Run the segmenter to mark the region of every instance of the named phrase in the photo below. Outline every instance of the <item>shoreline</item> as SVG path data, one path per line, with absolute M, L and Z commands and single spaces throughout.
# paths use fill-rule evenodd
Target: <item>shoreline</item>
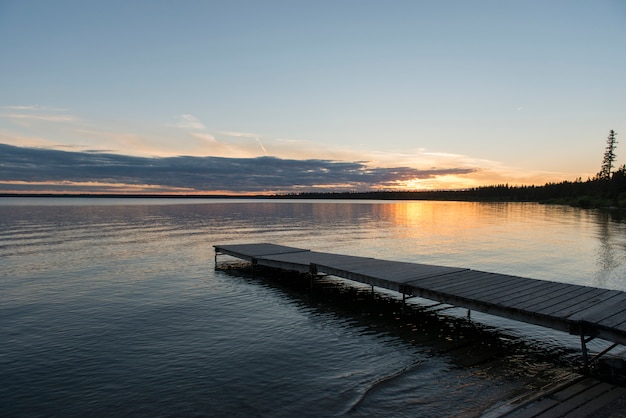
M 98 194 L 86 193 L 82 194 L 64 193 L 0 193 L 0 198 L 55 198 L 118 199 L 162 199 L 185 200 L 212 199 L 255 200 L 342 200 L 365 201 L 431 201 L 454 202 L 501 203 L 531 203 L 561 205 L 585 209 L 624 210 L 626 206 L 609 199 L 591 199 L 584 196 L 567 199 L 548 199 L 544 200 L 495 198 L 475 198 L 464 196 L 462 191 L 447 191 L 443 192 L 399 192 L 329 193 L 290 195 L 242 195 L 210 194 L 206 195 L 192 194 L 177 195 L 173 194 Z

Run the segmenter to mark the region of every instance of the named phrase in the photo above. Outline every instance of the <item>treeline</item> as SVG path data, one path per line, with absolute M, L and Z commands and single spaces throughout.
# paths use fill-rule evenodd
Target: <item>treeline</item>
M 388 200 L 439 200 L 472 201 L 502 201 L 556 203 L 588 208 L 595 207 L 615 207 L 626 208 L 626 165 L 613 172 L 609 179 L 603 179 L 598 176 L 583 182 L 580 178 L 575 181 L 565 181 L 557 183 L 547 183 L 542 186 L 512 186 L 505 184 L 478 187 L 460 190 L 420 191 L 379 191 L 357 192 L 308 192 L 275 196 L 277 198 L 330 199 L 365 199 Z

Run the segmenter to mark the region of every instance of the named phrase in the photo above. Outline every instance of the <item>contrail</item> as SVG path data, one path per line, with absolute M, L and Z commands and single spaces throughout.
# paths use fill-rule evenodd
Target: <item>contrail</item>
M 267 151 L 261 142 L 259 137 L 257 137 L 255 138 L 258 143 L 265 154 L 266 155 L 268 155 Z

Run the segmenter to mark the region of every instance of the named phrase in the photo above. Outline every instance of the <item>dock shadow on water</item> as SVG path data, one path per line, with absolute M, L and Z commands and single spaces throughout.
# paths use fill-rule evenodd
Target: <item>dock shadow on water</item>
M 324 277 L 259 267 L 245 262 L 222 262 L 215 268 L 229 275 L 257 285 L 269 287 L 283 294 L 296 303 L 314 311 L 340 318 L 355 327 L 372 334 L 392 338 L 414 347 L 425 355 L 419 361 L 400 370 L 395 370 L 371 382 L 350 403 L 344 412 L 346 416 L 367 416 L 369 411 L 368 404 L 380 401 L 389 387 L 397 383 L 407 390 L 415 376 L 422 374 L 427 377 L 428 363 L 442 358 L 455 369 L 466 371 L 478 379 L 492 380 L 498 384 L 509 383 L 506 394 L 498 393 L 490 402 L 506 401 L 500 396 L 513 397 L 535 391 L 555 382 L 566 378 L 580 366 L 580 353 L 570 348 L 554 346 L 544 347 L 541 342 L 527 340 L 473 320 L 466 316 L 467 310 L 420 299 L 404 304 L 397 294 L 368 286 L 333 277 Z M 481 404 L 462 410 L 465 416 L 478 416 L 488 405 Z M 446 416 L 446 394 L 440 394 L 442 401 L 439 416 Z

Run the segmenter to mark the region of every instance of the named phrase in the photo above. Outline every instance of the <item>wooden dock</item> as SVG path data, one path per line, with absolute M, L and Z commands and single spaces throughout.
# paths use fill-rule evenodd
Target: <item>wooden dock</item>
M 614 343 L 596 357 L 604 354 L 619 344 L 626 345 L 626 292 L 478 271 L 472 269 L 383 260 L 372 258 L 327 253 L 267 243 L 254 244 L 214 245 L 216 255 L 223 254 L 249 261 L 254 265 L 307 273 L 330 275 L 400 292 L 404 300 L 408 297 L 417 296 L 431 300 L 566 332 L 580 336 L 584 362 L 587 366 L 589 362 L 586 345 L 591 339 L 598 338 Z
M 578 418 L 583 417 L 621 417 L 626 416 L 624 406 L 626 402 L 626 388 L 614 385 L 588 377 L 572 375 L 570 379 L 559 382 L 536 393 L 531 393 L 509 401 L 501 405 L 496 405 L 483 413 L 480 418 L 541 418 L 564 417 Z

